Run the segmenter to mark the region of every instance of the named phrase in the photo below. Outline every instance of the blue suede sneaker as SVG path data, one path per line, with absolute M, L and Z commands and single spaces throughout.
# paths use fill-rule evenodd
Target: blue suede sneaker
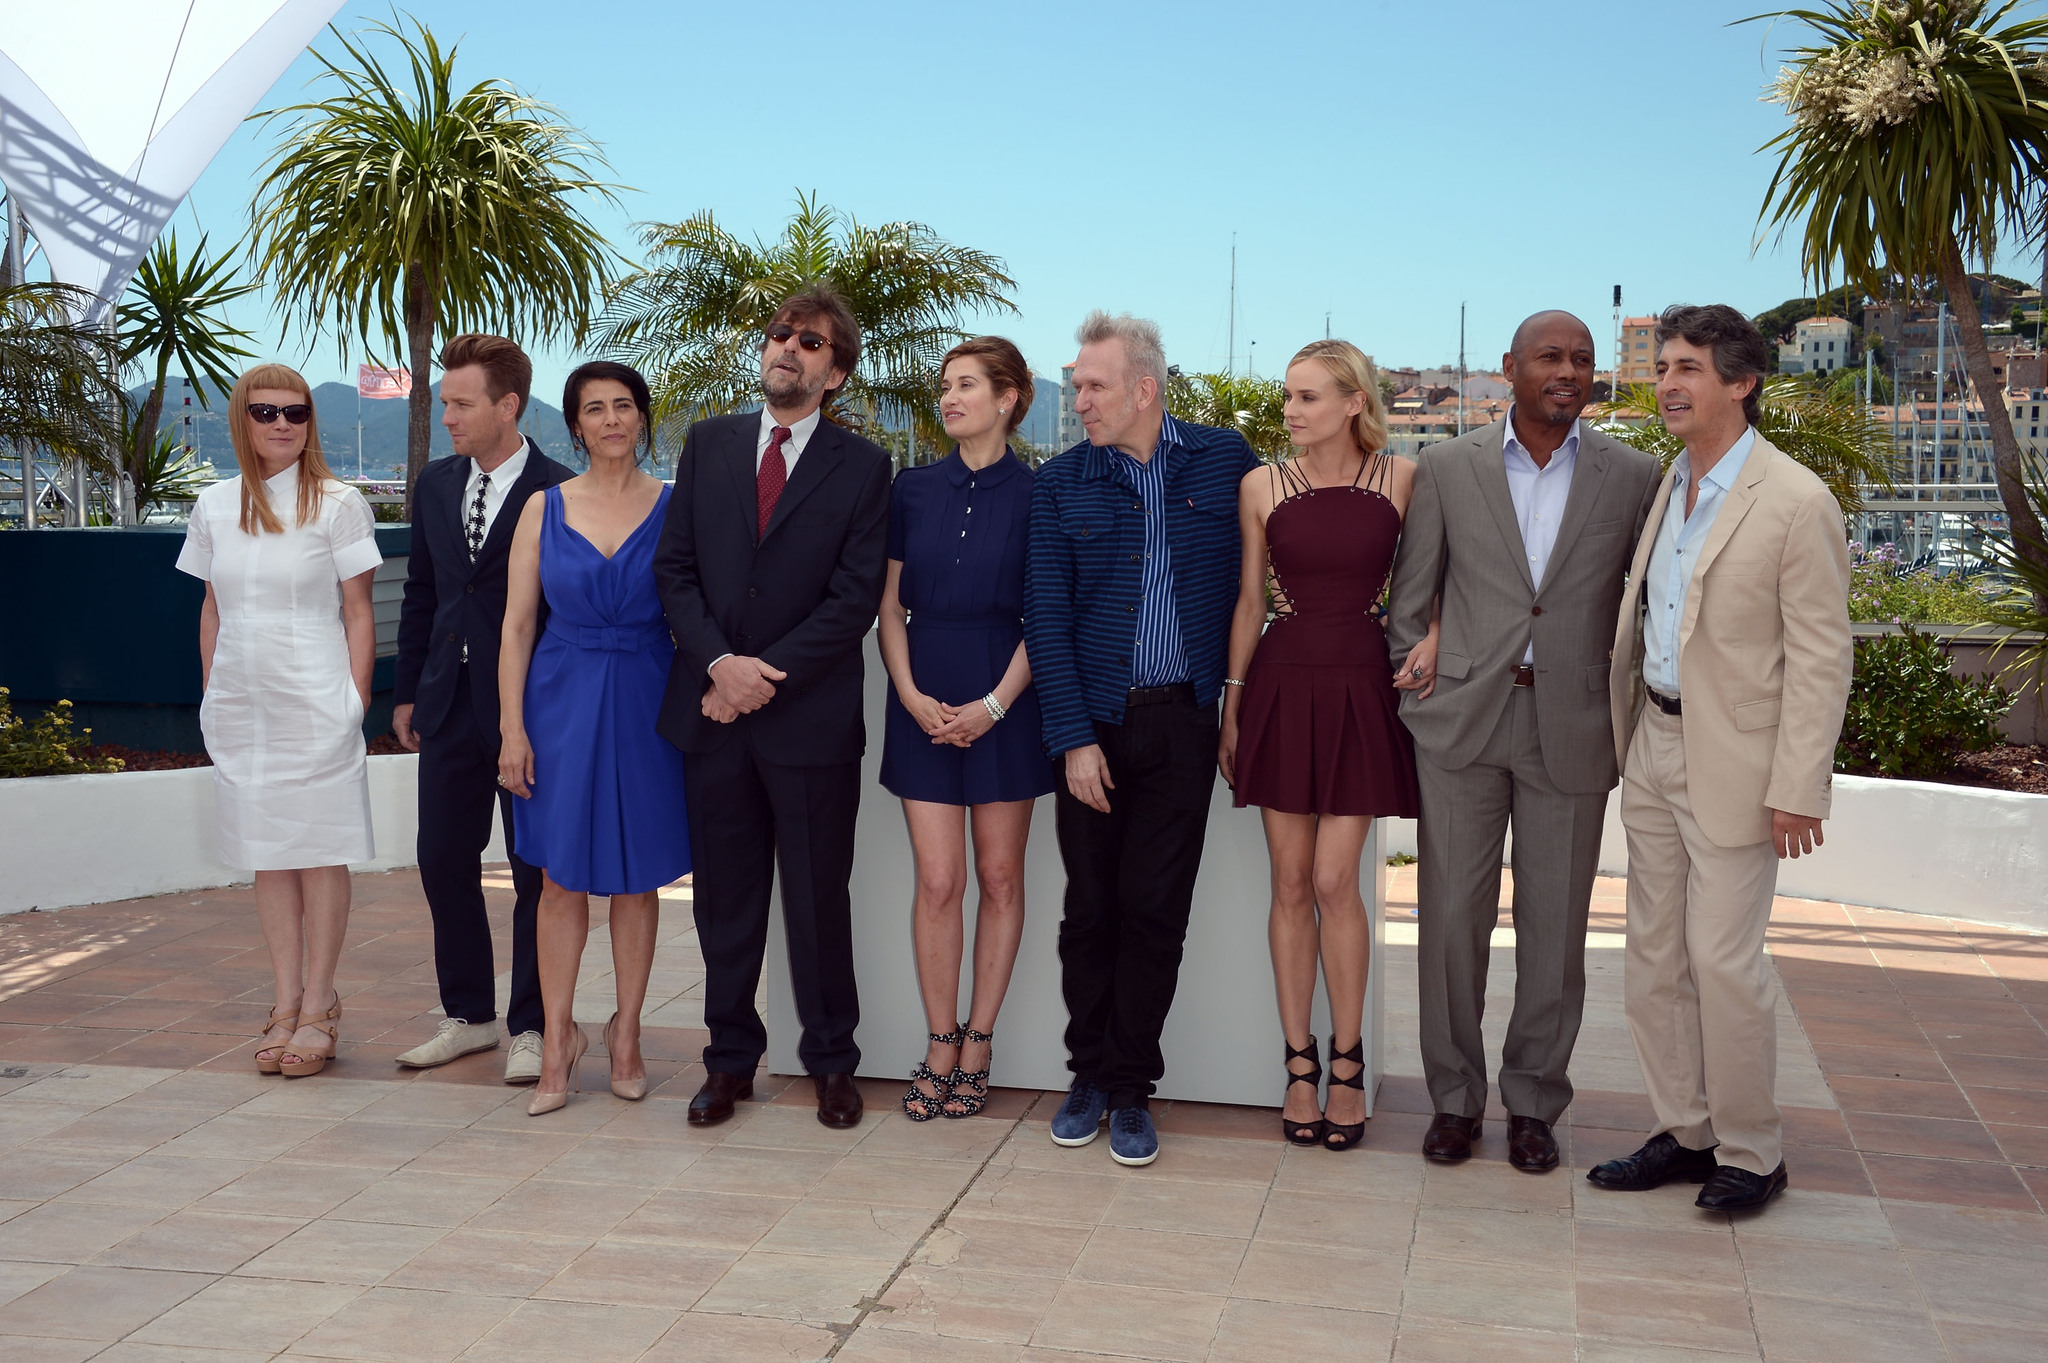
M 1084 1081 L 1076 1080 L 1061 1107 L 1052 1119 L 1050 1129 L 1053 1142 L 1064 1147 L 1085 1146 L 1096 1138 L 1106 1110 L 1106 1092 Z
M 1129 1166 L 1146 1166 L 1157 1158 L 1159 1147 L 1158 1136 L 1146 1108 L 1130 1107 L 1109 1112 L 1109 1121 L 1112 1158 L 1118 1163 Z

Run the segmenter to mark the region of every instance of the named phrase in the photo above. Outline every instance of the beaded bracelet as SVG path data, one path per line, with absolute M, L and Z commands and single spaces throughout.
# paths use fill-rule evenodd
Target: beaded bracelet
M 1006 717 L 1007 711 L 995 698 L 992 692 L 982 698 L 982 703 L 993 722 L 998 722 Z

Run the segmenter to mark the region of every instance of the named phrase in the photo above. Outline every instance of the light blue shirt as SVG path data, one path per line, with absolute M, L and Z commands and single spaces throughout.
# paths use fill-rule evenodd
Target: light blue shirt
M 1547 464 L 1540 468 L 1515 434 L 1512 405 L 1505 425 L 1504 456 L 1507 481 L 1533 586 L 1540 591 L 1566 507 L 1580 442 L 1580 424 L 1576 419 L 1562 444 L 1552 454 Z M 1533 638 L 1524 655 L 1523 664 L 1534 663 Z
M 1672 489 L 1646 566 L 1643 677 L 1645 685 L 1669 697 L 1680 697 L 1679 638 L 1685 603 L 1700 552 L 1727 496 L 1755 444 L 1756 433 L 1753 427 L 1747 430 L 1700 481 L 1699 493 L 1690 516 L 1685 509 L 1686 487 L 1690 477 L 1689 454 L 1681 452 L 1671 469 Z

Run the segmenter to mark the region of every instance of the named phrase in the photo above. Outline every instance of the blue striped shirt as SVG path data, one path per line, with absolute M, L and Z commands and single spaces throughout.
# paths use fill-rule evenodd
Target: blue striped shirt
M 1173 591 L 1172 549 L 1165 532 L 1164 493 L 1165 469 L 1171 450 L 1178 448 L 1177 423 L 1163 422 L 1160 440 L 1151 458 L 1145 462 L 1119 450 L 1144 507 L 1143 592 L 1132 653 L 1131 687 L 1140 688 L 1158 687 L 1188 681 L 1188 668 Z
M 1178 421 L 1165 416 L 1155 456 L 1158 509 L 1149 515 L 1136 461 L 1109 447 L 1079 444 L 1041 465 L 1034 478 L 1026 572 L 1025 640 L 1043 715 L 1045 747 L 1053 757 L 1096 742 L 1095 723 L 1123 724 L 1129 691 L 1139 675 L 1140 621 L 1155 599 L 1149 547 L 1179 644 L 1181 674 L 1193 687 L 1198 704 L 1213 705 L 1221 691 L 1230 618 L 1237 597 L 1241 542 L 1237 515 L 1238 483 L 1259 461 L 1238 431 Z

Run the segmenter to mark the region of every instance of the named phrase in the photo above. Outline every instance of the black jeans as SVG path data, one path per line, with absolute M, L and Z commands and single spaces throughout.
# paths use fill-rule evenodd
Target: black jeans
M 500 809 L 515 890 L 507 1029 L 512 1034 L 543 1031 L 544 1023 L 538 976 L 535 929 L 542 870 L 519 859 L 513 846 L 512 796 L 496 784 L 501 735 L 478 724 L 466 665 L 458 675 L 453 703 L 434 735 L 421 737 L 418 770 L 419 810 L 417 848 L 420 878 L 433 922 L 436 971 L 444 1013 L 476 1024 L 496 1019 L 494 947 L 481 882 L 481 855 L 490 839 L 492 803 Z
M 1075 1077 L 1107 1090 L 1110 1107 L 1143 1107 L 1165 1068 L 1159 1041 L 1174 998 L 1217 768 L 1218 717 L 1215 706 L 1197 707 L 1190 691 L 1176 701 L 1129 708 L 1123 725 L 1095 724 L 1114 787 L 1106 792 L 1111 812 L 1104 814 L 1080 802 L 1062 782 L 1056 793 L 1056 829 L 1068 880 L 1059 939 L 1063 993 L 1070 1017 L 1065 1039 Z

